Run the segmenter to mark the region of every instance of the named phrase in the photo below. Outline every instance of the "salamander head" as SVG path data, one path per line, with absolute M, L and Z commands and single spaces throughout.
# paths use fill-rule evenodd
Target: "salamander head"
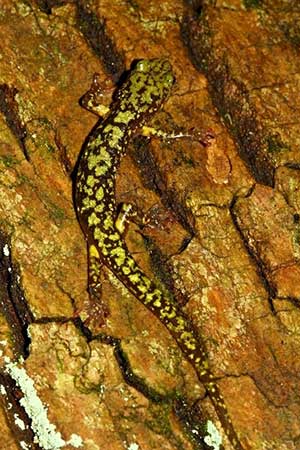
M 152 114 L 159 109 L 170 93 L 175 80 L 171 65 L 166 59 L 153 59 L 149 60 L 145 59 L 139 61 L 130 73 L 130 74 L 127 80 L 121 88 L 118 94 L 118 97 L 120 101 L 120 109 L 124 111 L 129 110 L 141 114 Z

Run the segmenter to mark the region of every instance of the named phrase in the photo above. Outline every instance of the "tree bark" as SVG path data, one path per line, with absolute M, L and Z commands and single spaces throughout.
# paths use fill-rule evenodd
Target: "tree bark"
M 106 319 L 92 315 L 87 289 L 87 246 L 73 210 L 72 184 L 80 148 L 98 119 L 80 106 L 80 99 L 90 87 L 94 73 L 99 73 L 105 105 L 110 105 L 111 91 L 119 85 L 135 59 L 164 57 L 170 60 L 177 80 L 169 100 L 148 126 L 191 136 L 179 139 L 133 138 L 117 173 L 117 201 L 133 203 L 145 222 L 130 224 L 125 241 L 141 268 L 179 303 L 208 348 L 210 367 L 217 380 L 243 449 L 299 450 L 300 256 L 300 140 L 299 135 L 300 5 L 282 0 L 126 1 L 1 0 L 0 17 L 0 278 L 0 396 L 3 407 L 0 411 L 1 446 L 7 450 L 75 448 L 117 450 L 232 449 L 198 378 L 163 325 L 105 268 L 101 271 L 102 299 L 110 312 Z M 207 438 L 211 423 L 223 444 Z M 40 431 L 38 418 L 45 420 Z

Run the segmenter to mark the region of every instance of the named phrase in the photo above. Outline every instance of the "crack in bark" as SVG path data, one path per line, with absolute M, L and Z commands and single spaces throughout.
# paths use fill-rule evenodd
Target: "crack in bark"
M 268 300 L 271 311 L 274 315 L 276 311 L 273 304 L 273 300 L 277 294 L 277 289 L 268 279 L 266 273 L 266 269 L 265 265 L 258 257 L 258 256 L 249 244 L 248 240 L 245 236 L 239 224 L 239 217 L 236 213 L 235 209 L 235 205 L 239 197 L 238 195 L 233 197 L 229 210 L 231 216 L 232 222 L 240 237 L 248 254 L 255 265 L 257 273 L 265 289 L 268 294 Z M 250 196 L 255 186 L 254 184 L 246 196 Z
M 131 151 L 130 154 L 134 162 L 139 169 L 141 174 L 142 181 L 145 187 L 154 191 L 160 198 L 164 206 L 172 211 L 180 224 L 190 235 L 191 240 L 195 234 L 193 223 L 193 218 L 188 209 L 178 200 L 178 195 L 174 189 L 173 190 L 169 189 L 165 181 L 164 177 L 147 144 L 149 140 L 142 137 L 134 139 L 134 151 Z
M 217 51 L 214 47 L 213 40 L 213 31 L 209 23 L 210 10 L 208 6 L 203 7 L 200 17 L 190 14 L 183 19 L 181 31 L 183 41 L 189 51 L 191 60 L 197 69 L 204 73 L 207 78 L 209 91 L 214 105 L 227 128 L 237 143 L 237 147 L 241 158 L 247 166 L 257 182 L 273 187 L 275 166 L 272 156 L 272 151 L 278 151 L 284 146 L 279 136 L 265 134 L 261 125 L 258 121 L 257 113 L 249 98 L 249 93 L 245 85 L 240 81 L 234 78 L 225 55 L 217 56 Z
M 106 25 L 105 20 L 101 20 L 94 12 L 90 11 L 85 1 L 78 0 L 76 1 L 77 7 L 77 19 L 79 28 L 91 48 L 103 63 L 106 73 L 112 77 L 114 81 L 119 81 L 122 73 L 123 75 L 125 65 L 123 56 L 117 49 L 114 43 L 106 30 Z
M 33 0 L 33 1 L 41 11 L 48 15 L 52 14 L 52 8 L 60 6 L 61 6 L 65 5 L 63 4 L 74 3 L 74 0 Z
M 31 428 L 31 421 L 24 409 L 20 404 L 20 398 L 22 398 L 22 392 L 16 385 L 15 381 L 11 377 L 11 376 L 0 371 L 0 382 L 2 393 L 0 396 L 1 401 L 8 425 L 11 430 L 15 442 L 18 448 L 21 442 L 26 445 L 26 449 L 31 450 L 43 450 L 39 445 L 34 442 L 34 434 Z M 24 429 L 20 426 L 23 421 L 25 427 Z
M 133 387 L 144 396 L 153 402 L 153 403 L 171 405 L 174 413 L 182 425 L 185 431 L 189 437 L 196 450 L 208 450 L 211 448 L 204 443 L 205 431 L 205 417 L 199 422 L 199 407 L 197 411 L 189 405 L 187 399 L 176 392 L 167 395 L 160 394 L 153 388 L 147 385 L 144 379 L 135 374 L 125 353 L 122 349 L 120 340 L 115 346 L 114 352 L 121 372 L 126 383 Z
M 28 354 L 28 347 L 30 343 L 30 340 L 27 333 L 28 325 L 33 322 L 33 316 L 25 298 L 24 293 L 20 285 L 20 276 L 16 264 L 12 263 L 10 240 L 9 236 L 0 230 L 0 309 L 9 324 L 13 338 L 13 344 L 16 355 L 26 357 Z
M 9 128 L 17 140 L 24 155 L 27 161 L 30 161 L 29 155 L 25 144 L 25 140 L 27 136 L 27 131 L 25 126 L 20 117 L 19 110 L 19 106 L 15 98 L 19 90 L 14 87 L 10 87 L 6 84 L 0 84 L 0 110 L 4 116 L 6 122 Z

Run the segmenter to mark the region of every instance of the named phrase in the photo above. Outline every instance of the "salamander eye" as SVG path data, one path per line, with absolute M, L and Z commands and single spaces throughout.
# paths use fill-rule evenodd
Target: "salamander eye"
M 149 62 L 146 60 L 142 60 L 138 61 L 138 62 L 136 66 L 136 70 L 140 72 L 147 72 L 149 69 Z
M 165 84 L 167 85 L 171 85 L 169 86 L 173 85 L 174 81 L 175 83 L 175 77 L 170 73 L 168 73 L 165 77 Z

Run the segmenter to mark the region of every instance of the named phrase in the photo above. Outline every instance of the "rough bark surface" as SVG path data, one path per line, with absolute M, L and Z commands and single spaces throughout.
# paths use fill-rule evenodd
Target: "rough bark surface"
M 108 270 L 102 269 L 103 298 L 111 313 L 102 327 L 89 320 L 86 245 L 74 212 L 71 175 L 83 143 L 97 119 L 79 105 L 79 99 L 88 89 L 96 71 L 105 86 L 115 87 L 135 59 L 165 57 L 172 63 L 177 81 L 171 97 L 151 125 L 164 130 L 189 132 L 194 138 L 166 140 L 135 138 L 122 162 L 117 177 L 117 200 L 134 203 L 147 220 L 142 228 L 131 223 L 125 240 L 141 267 L 176 298 L 207 344 L 210 363 L 243 448 L 251 450 L 300 450 L 300 332 L 300 106 L 300 6 L 288 0 L 144 1 L 0 0 L 0 401 L 1 448 L 8 450 L 25 449 L 146 450 L 232 449 L 194 372 L 162 324 L 134 298 Z M 34 402 L 35 396 L 46 405 L 49 423 L 41 437 L 23 402 Z M 213 422 L 222 438 L 222 446 L 205 440 L 207 420 Z M 104 102 L 109 105 L 110 95 L 104 90 Z M 39 418 L 43 412 L 32 408 Z

